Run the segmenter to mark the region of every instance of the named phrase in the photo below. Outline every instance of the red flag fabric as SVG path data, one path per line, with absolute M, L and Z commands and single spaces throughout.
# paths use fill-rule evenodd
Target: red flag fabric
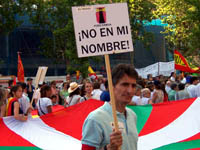
M 76 79 L 79 80 L 80 76 L 80 71 L 78 69 L 76 72 Z
M 174 52 L 175 68 L 177 70 L 179 70 L 185 72 L 196 73 L 200 72 L 200 68 L 196 68 L 198 67 L 194 68 L 191 68 L 188 63 L 186 59 L 181 55 L 181 53 L 176 50 Z
M 54 149 L 81 150 L 82 127 L 85 119 L 91 111 L 96 109 L 104 104 L 102 101 L 96 100 L 88 100 L 81 103 L 62 109 L 58 106 L 60 110 L 32 119 L 31 115 L 26 122 L 22 122 L 15 120 L 13 116 L 0 118 L 0 131 L 2 138 L 0 141 L 0 149 L 21 150 L 27 150 Z M 137 127 L 139 135 L 138 140 L 138 150 L 180 150 L 200 148 L 200 126 L 199 128 L 200 121 L 199 117 L 200 111 L 200 98 L 191 98 L 193 99 L 188 99 L 158 104 L 139 106 L 127 106 L 137 114 Z
M 24 69 L 21 58 L 19 52 L 18 54 L 18 68 L 17 77 L 19 82 L 24 82 Z

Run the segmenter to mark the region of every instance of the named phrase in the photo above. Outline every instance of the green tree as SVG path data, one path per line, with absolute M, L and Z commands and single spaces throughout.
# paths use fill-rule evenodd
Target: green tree
M 52 36 L 46 37 L 42 40 L 41 53 L 48 57 L 52 59 L 54 63 L 56 63 L 65 62 L 66 64 L 67 71 L 70 72 L 78 70 L 82 73 L 83 77 L 86 77 L 88 73 L 88 68 L 90 59 L 100 60 L 96 57 L 91 58 L 78 58 L 77 55 L 74 30 L 73 24 L 71 7 L 74 6 L 84 5 L 87 4 L 87 0 L 78 0 L 74 1 L 70 0 L 57 0 L 51 1 L 35 0 L 31 0 L 26 3 L 29 16 L 32 23 L 36 25 L 36 27 L 45 33 L 48 29 L 52 34 Z
M 57 63 L 65 61 L 67 66 L 68 71 L 80 70 L 83 75 L 87 75 L 87 68 L 89 65 L 89 60 L 92 58 L 78 58 L 77 56 L 75 39 L 71 7 L 74 6 L 78 6 L 88 4 L 101 4 L 110 3 L 112 0 L 98 0 L 94 1 L 86 0 L 78 0 L 74 1 L 70 0 L 55 0 L 51 1 L 35 0 L 30 0 L 25 3 L 26 7 L 32 23 L 36 25 L 36 27 L 42 31 L 50 30 L 53 36 L 46 37 L 42 40 L 42 44 L 41 48 L 43 54 L 53 60 Z M 128 2 L 128 5 L 130 14 L 130 18 L 132 29 L 133 37 L 133 41 L 139 40 L 144 42 L 147 47 L 152 43 L 152 35 L 144 30 L 144 21 L 151 21 L 153 17 L 152 16 L 152 10 L 155 6 L 147 0 L 142 1 L 140 0 L 113 0 L 112 3 L 119 2 Z M 100 57 L 91 57 L 95 60 L 100 60 Z
M 16 20 L 15 17 L 17 15 L 23 15 L 24 11 L 22 5 L 21 6 L 22 0 L 18 0 L 17 2 L 12 0 L 3 0 L 3 1 L 1 0 L 0 3 L 0 34 L 6 34 L 10 33 L 14 29 L 22 24 L 23 22 L 19 20 Z
M 157 16 L 157 17 L 161 18 L 163 22 L 168 24 L 168 25 L 165 29 L 166 38 L 168 41 L 173 46 L 170 48 L 175 48 L 182 51 L 183 52 L 188 54 L 195 53 L 199 50 L 200 46 L 197 41 L 199 40 L 199 36 L 198 34 L 200 30 L 199 29 L 199 22 L 200 12 L 199 14 L 200 9 L 199 4 L 200 0 L 156 0 L 157 8 L 158 9 L 154 12 Z
M 162 32 L 167 36 L 165 36 L 168 42 L 169 46 L 172 52 L 175 49 L 181 51 L 184 56 L 195 56 L 199 57 L 200 43 L 198 42 L 200 39 L 200 8 L 200 1 L 198 0 L 156 0 L 157 10 L 156 8 L 155 15 L 160 18 L 161 18 L 163 22 L 168 24 L 169 25 L 165 28 L 165 32 Z M 193 61 L 198 60 L 199 58 L 195 59 L 189 59 Z

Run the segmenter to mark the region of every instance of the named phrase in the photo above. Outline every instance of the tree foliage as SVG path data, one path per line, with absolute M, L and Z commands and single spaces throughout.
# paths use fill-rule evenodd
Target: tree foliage
M 197 42 L 200 38 L 199 32 L 200 26 L 199 22 L 200 20 L 200 1 L 198 0 L 156 0 L 157 9 L 156 9 L 155 13 L 157 17 L 161 18 L 163 22 L 168 24 L 168 25 L 165 29 L 164 35 L 165 33 L 166 37 L 166 38 L 171 45 L 172 45 L 171 49 L 173 49 L 174 48 L 186 53 L 187 54 L 198 54 L 198 53 L 200 46 L 199 42 Z
M 50 58 L 56 63 L 65 62 L 66 64 L 67 71 L 70 72 L 74 71 L 79 70 L 82 74 L 85 77 L 88 73 L 87 69 L 89 65 L 89 60 L 92 58 L 78 58 L 77 55 L 75 39 L 73 23 L 72 16 L 71 7 L 73 6 L 86 4 L 88 2 L 85 0 L 75 0 L 77 1 L 69 0 L 54 0 L 50 1 L 36 0 L 31 0 L 26 3 L 31 22 L 37 26 L 35 27 L 41 30 L 41 31 L 45 31 L 44 34 L 47 30 L 51 31 L 52 35 L 44 38 L 42 41 L 42 45 L 41 47 L 42 51 L 39 53 L 41 53 Z
M 92 58 L 78 58 L 77 56 L 75 39 L 71 7 L 74 6 L 79 6 L 89 4 L 103 4 L 110 3 L 110 0 L 98 0 L 94 1 L 80 0 L 72 1 L 74 0 L 53 0 L 49 1 L 37 0 L 30 0 L 25 2 L 25 4 L 32 23 L 36 25 L 36 27 L 42 31 L 51 30 L 52 36 L 45 37 L 42 41 L 42 45 L 41 48 L 44 55 L 52 59 L 57 63 L 65 61 L 67 66 L 68 71 L 73 71 L 80 70 L 85 76 L 87 73 L 87 68 L 89 65 L 89 60 Z M 130 12 L 131 22 L 134 42 L 136 40 L 142 40 L 147 45 L 151 44 L 152 35 L 144 30 L 144 25 L 143 20 L 151 21 L 152 17 L 151 9 L 153 8 L 153 4 L 147 0 L 143 1 L 137 0 L 129 0 L 128 4 Z M 113 0 L 112 3 L 119 2 L 126 2 L 126 0 Z M 100 60 L 100 57 L 91 57 L 95 60 Z
M 18 20 L 18 22 L 15 18 L 16 15 L 23 15 L 24 13 L 23 5 L 22 4 L 22 0 L 18 0 L 18 2 L 17 2 L 13 0 L 0 0 L 0 34 L 7 34 L 12 31 L 17 27 L 21 25 L 22 21 Z

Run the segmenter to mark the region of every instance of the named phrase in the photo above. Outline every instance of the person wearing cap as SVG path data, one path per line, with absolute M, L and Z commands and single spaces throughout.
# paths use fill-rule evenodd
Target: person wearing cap
M 138 133 L 136 127 L 136 114 L 130 109 L 125 106 L 130 103 L 133 96 L 135 92 L 136 82 L 137 77 L 138 79 L 138 74 L 132 65 L 126 64 L 120 64 L 114 67 L 112 71 L 113 91 L 114 96 L 116 105 L 116 111 L 120 131 L 115 131 L 113 125 L 112 107 L 110 103 L 106 102 L 105 101 L 104 105 L 98 108 L 89 114 L 84 122 L 82 129 L 82 150 L 119 150 L 120 147 L 123 150 L 137 150 Z
M 32 85 L 32 81 L 33 79 L 29 77 L 28 79 L 27 77 L 27 93 L 30 100 L 32 100 L 33 95 L 35 87 Z M 35 102 L 34 101 L 32 105 L 33 105 L 34 108 L 35 106 Z
M 80 102 L 81 97 L 80 94 L 80 87 L 79 89 L 80 85 L 79 85 L 75 82 L 71 82 L 73 83 L 70 83 L 70 86 L 68 90 L 69 95 L 65 101 L 64 106 L 65 107 L 74 105 Z

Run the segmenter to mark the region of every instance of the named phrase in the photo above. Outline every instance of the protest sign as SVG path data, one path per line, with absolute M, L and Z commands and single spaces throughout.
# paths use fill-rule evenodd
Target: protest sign
M 118 130 L 118 123 L 116 113 L 116 109 L 114 97 L 112 79 L 111 74 L 110 63 L 108 54 L 120 53 L 133 51 L 133 47 L 131 33 L 128 11 L 127 3 L 115 3 L 113 4 L 108 4 L 96 5 L 86 6 L 72 7 L 72 11 L 74 24 L 75 34 L 77 49 L 78 57 L 84 57 L 101 55 L 105 55 L 106 69 L 107 73 L 109 90 L 110 94 L 115 129 Z
M 46 74 L 48 67 L 42 66 L 43 67 L 39 67 L 36 75 L 35 82 L 35 88 L 33 96 L 34 95 L 35 95 L 35 92 L 38 87 L 38 84 L 43 84 Z M 31 102 L 31 106 L 33 102 L 33 97 L 32 97 Z
M 129 20 L 127 4 L 125 3 L 113 3 L 115 4 L 110 4 L 96 5 L 86 6 L 72 7 L 74 25 L 76 41 L 78 57 L 84 57 L 100 55 L 128 52 L 133 51 L 133 47 L 131 33 L 130 24 Z

